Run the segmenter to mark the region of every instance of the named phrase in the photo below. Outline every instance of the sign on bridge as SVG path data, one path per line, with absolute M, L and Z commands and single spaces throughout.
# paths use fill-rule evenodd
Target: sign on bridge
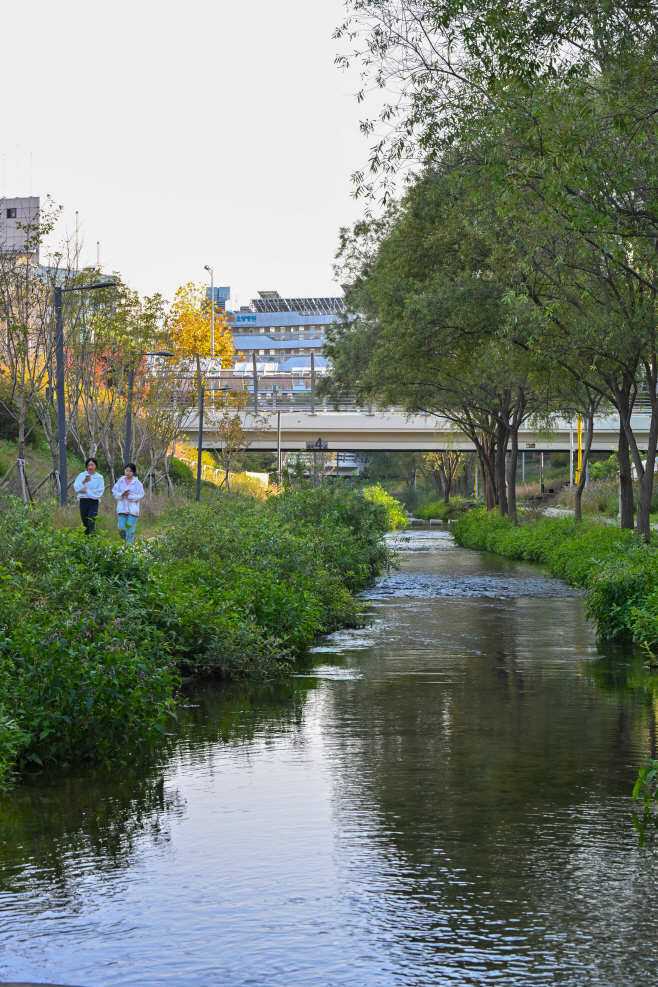
M 306 451 L 321 451 L 328 450 L 328 441 L 319 438 L 314 442 L 306 441 Z

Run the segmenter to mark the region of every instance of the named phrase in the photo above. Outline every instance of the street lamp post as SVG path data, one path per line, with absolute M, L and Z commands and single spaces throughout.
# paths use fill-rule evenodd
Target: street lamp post
M 214 269 L 206 264 L 204 269 L 210 273 L 211 287 L 211 358 L 214 358 L 214 324 L 215 310 L 214 287 Z
M 200 503 L 201 495 L 202 464 L 203 442 L 204 399 L 204 393 L 205 389 L 202 383 L 200 361 L 199 354 L 196 355 L 197 369 L 198 397 L 198 437 L 197 460 L 197 470 L 196 501 Z M 225 386 L 218 389 L 221 391 L 227 391 L 232 388 Z
M 196 501 L 200 503 L 201 493 L 202 460 L 203 442 L 204 395 L 204 388 L 201 382 L 201 377 L 200 368 L 198 367 L 198 446 L 197 469 Z M 197 355 L 197 367 L 199 359 Z
M 116 282 L 107 281 L 88 285 L 81 285 L 65 287 L 56 286 L 54 290 L 55 312 L 56 320 L 55 335 L 56 379 L 59 442 L 59 463 L 60 499 L 62 507 L 67 505 L 67 489 L 68 485 L 67 474 L 66 441 L 66 419 L 64 369 L 63 309 L 62 302 L 62 296 L 64 292 L 91 290 L 101 288 L 116 287 Z

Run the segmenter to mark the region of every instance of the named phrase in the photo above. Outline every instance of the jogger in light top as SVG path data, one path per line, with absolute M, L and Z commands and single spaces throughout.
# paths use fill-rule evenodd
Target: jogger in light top
M 98 515 L 99 503 L 104 491 L 104 481 L 102 475 L 96 471 L 98 464 L 96 458 L 90 457 L 86 462 L 86 470 L 78 475 L 74 483 L 74 489 L 78 496 L 81 517 L 87 536 L 95 530 L 95 521 Z
M 144 488 L 136 476 L 136 466 L 132 463 L 127 463 L 125 469 L 124 476 L 113 486 L 112 493 L 117 501 L 118 529 L 121 538 L 125 539 L 126 544 L 133 544 L 136 526 L 139 513 L 139 503 L 145 494 Z

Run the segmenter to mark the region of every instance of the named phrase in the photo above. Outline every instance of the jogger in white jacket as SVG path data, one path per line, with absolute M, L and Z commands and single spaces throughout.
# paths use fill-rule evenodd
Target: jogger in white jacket
M 113 488 L 112 493 L 117 501 L 118 526 L 120 537 L 125 539 L 126 544 L 133 544 L 137 520 L 139 513 L 139 503 L 145 494 L 144 488 L 136 476 L 136 466 L 132 463 L 127 463 L 125 468 L 124 477 L 120 478 Z
M 78 475 L 74 483 L 74 489 L 78 495 L 78 499 L 82 521 L 85 528 L 85 534 L 89 536 L 95 529 L 95 521 L 98 515 L 99 503 L 104 491 L 104 481 L 102 475 L 97 472 L 97 460 L 91 456 L 86 462 L 86 470 Z

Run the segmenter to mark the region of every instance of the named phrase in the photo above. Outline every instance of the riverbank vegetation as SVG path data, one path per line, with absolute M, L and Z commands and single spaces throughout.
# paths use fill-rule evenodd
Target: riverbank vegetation
M 476 450 L 487 508 L 515 518 L 520 428 L 533 431 L 536 448 L 547 442 L 558 416 L 574 423 L 579 413 L 585 425 L 584 458 L 588 459 L 597 415 L 613 414 L 619 419 L 618 455 L 622 528 L 633 528 L 633 469 L 637 475 L 637 528 L 648 541 L 658 429 L 658 334 L 656 320 L 656 227 L 658 220 L 658 160 L 653 151 L 658 135 L 658 12 L 653 4 L 596 3 L 553 4 L 548 17 L 534 0 L 507 5 L 489 0 L 456 4 L 439 0 L 347 0 L 347 19 L 336 34 L 345 41 L 345 63 L 359 63 L 364 84 L 390 91 L 378 119 L 363 122 L 363 131 L 375 136 L 368 168 L 354 174 L 358 193 L 384 202 L 377 214 L 371 204 L 363 219 L 341 233 L 336 278 L 347 286 L 346 315 L 329 329 L 327 352 L 333 364 L 327 390 L 337 398 L 349 391 L 357 402 L 438 415 Z M 395 175 L 405 171 L 405 194 L 396 199 Z M 576 493 L 575 510 L 579 518 L 584 470 Z
M 578 524 L 572 516 L 563 518 L 538 517 L 515 526 L 506 518 L 480 510 L 472 510 L 461 515 L 451 529 L 457 543 L 465 547 L 493 552 L 514 559 L 542 563 L 551 574 L 585 590 L 585 609 L 587 616 L 595 622 L 599 636 L 607 640 L 635 643 L 645 649 L 650 660 L 654 661 L 652 650 L 658 648 L 658 547 L 641 542 L 635 533 L 617 528 L 605 522 L 587 519 Z
M 214 675 L 231 678 L 276 676 L 286 672 L 316 634 L 361 623 L 364 606 L 353 596 L 392 561 L 382 536 L 388 527 L 387 507 L 353 491 L 326 487 L 316 490 L 293 490 L 265 500 L 221 498 L 211 503 L 172 508 L 160 537 L 125 551 L 104 535 L 86 539 L 80 532 L 54 525 L 48 506 L 25 507 L 15 497 L 4 500 L 0 517 L 0 777 L 7 780 L 16 766 L 29 769 L 47 763 L 66 764 L 83 759 L 108 762 L 131 758 L 138 747 L 172 727 L 181 676 Z

